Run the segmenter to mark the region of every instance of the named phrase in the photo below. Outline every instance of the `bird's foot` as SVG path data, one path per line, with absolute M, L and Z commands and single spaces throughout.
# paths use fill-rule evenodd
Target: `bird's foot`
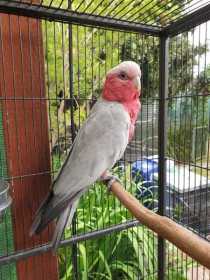
M 112 185 L 115 181 L 119 182 L 121 185 L 121 183 L 120 179 L 116 176 L 112 174 L 108 171 L 105 171 L 100 178 L 100 180 L 106 184 L 108 191 L 109 192 L 110 192 Z

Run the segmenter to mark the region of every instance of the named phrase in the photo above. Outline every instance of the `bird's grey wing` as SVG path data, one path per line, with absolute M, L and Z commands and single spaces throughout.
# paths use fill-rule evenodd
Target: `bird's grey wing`
M 58 199 L 55 203 L 61 203 L 71 198 L 79 192 L 83 192 L 102 175 L 103 172 L 112 167 L 115 163 L 122 155 L 128 143 L 128 139 L 130 120 L 128 115 L 121 104 L 114 102 L 108 102 L 100 100 L 96 103 L 92 112 L 78 133 L 67 161 L 54 184 L 53 190 Z

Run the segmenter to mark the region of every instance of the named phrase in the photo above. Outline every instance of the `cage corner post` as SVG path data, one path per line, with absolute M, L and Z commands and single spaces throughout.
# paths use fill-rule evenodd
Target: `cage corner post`
M 159 67 L 159 77 L 160 81 L 159 88 L 159 122 L 158 127 L 159 141 L 158 145 L 159 145 L 158 149 L 159 153 L 158 182 L 159 187 L 158 190 L 158 200 L 159 202 L 158 211 L 160 215 L 165 215 L 165 198 L 166 176 L 166 153 L 167 131 L 167 108 L 168 86 L 168 46 L 169 40 L 167 36 L 163 35 L 164 36 L 160 36 L 160 44 Z M 165 240 L 159 236 L 158 241 L 158 280 L 164 280 L 165 278 Z
M 16 251 L 29 250 L 34 247 L 48 242 L 51 237 L 52 229 L 52 225 L 41 235 L 30 239 L 29 232 L 33 219 L 34 214 L 40 203 L 46 195 L 51 184 L 50 169 L 50 153 L 48 129 L 47 107 L 45 97 L 44 58 L 42 38 L 42 33 L 40 20 L 4 14 L 1 14 L 0 26 L 1 38 L 0 56 L 2 63 L 1 68 L 3 73 L 0 77 L 1 88 L 0 93 L 2 99 L 3 117 L 3 128 L 8 166 L 8 171 L 10 178 L 13 201 L 12 206 L 14 245 Z M 49 252 L 36 256 L 32 256 L 24 260 L 17 260 L 16 264 L 18 280 L 29 280 L 45 279 L 58 280 L 58 266 L 56 257 Z

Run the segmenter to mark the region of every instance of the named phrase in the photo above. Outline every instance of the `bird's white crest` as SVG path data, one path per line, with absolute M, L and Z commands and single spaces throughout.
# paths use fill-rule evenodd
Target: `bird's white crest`
M 114 73 L 118 73 L 119 71 L 123 71 L 127 73 L 131 73 L 132 76 L 139 76 L 141 79 L 141 71 L 139 66 L 136 62 L 132 61 L 123 61 L 123 62 L 119 64 L 107 72 L 107 75 L 114 74 Z

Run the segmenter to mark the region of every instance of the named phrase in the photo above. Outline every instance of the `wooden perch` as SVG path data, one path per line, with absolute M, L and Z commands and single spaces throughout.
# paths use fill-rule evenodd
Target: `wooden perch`
M 184 252 L 202 265 L 209 269 L 210 269 L 210 243 L 206 241 L 200 237 L 189 230 L 178 224 L 167 217 L 159 215 L 150 210 L 145 207 L 134 197 L 123 188 L 120 183 L 115 181 L 110 188 L 112 192 L 121 202 L 142 224 L 146 226 L 150 229 L 155 232 L 161 237 L 168 240 Z

